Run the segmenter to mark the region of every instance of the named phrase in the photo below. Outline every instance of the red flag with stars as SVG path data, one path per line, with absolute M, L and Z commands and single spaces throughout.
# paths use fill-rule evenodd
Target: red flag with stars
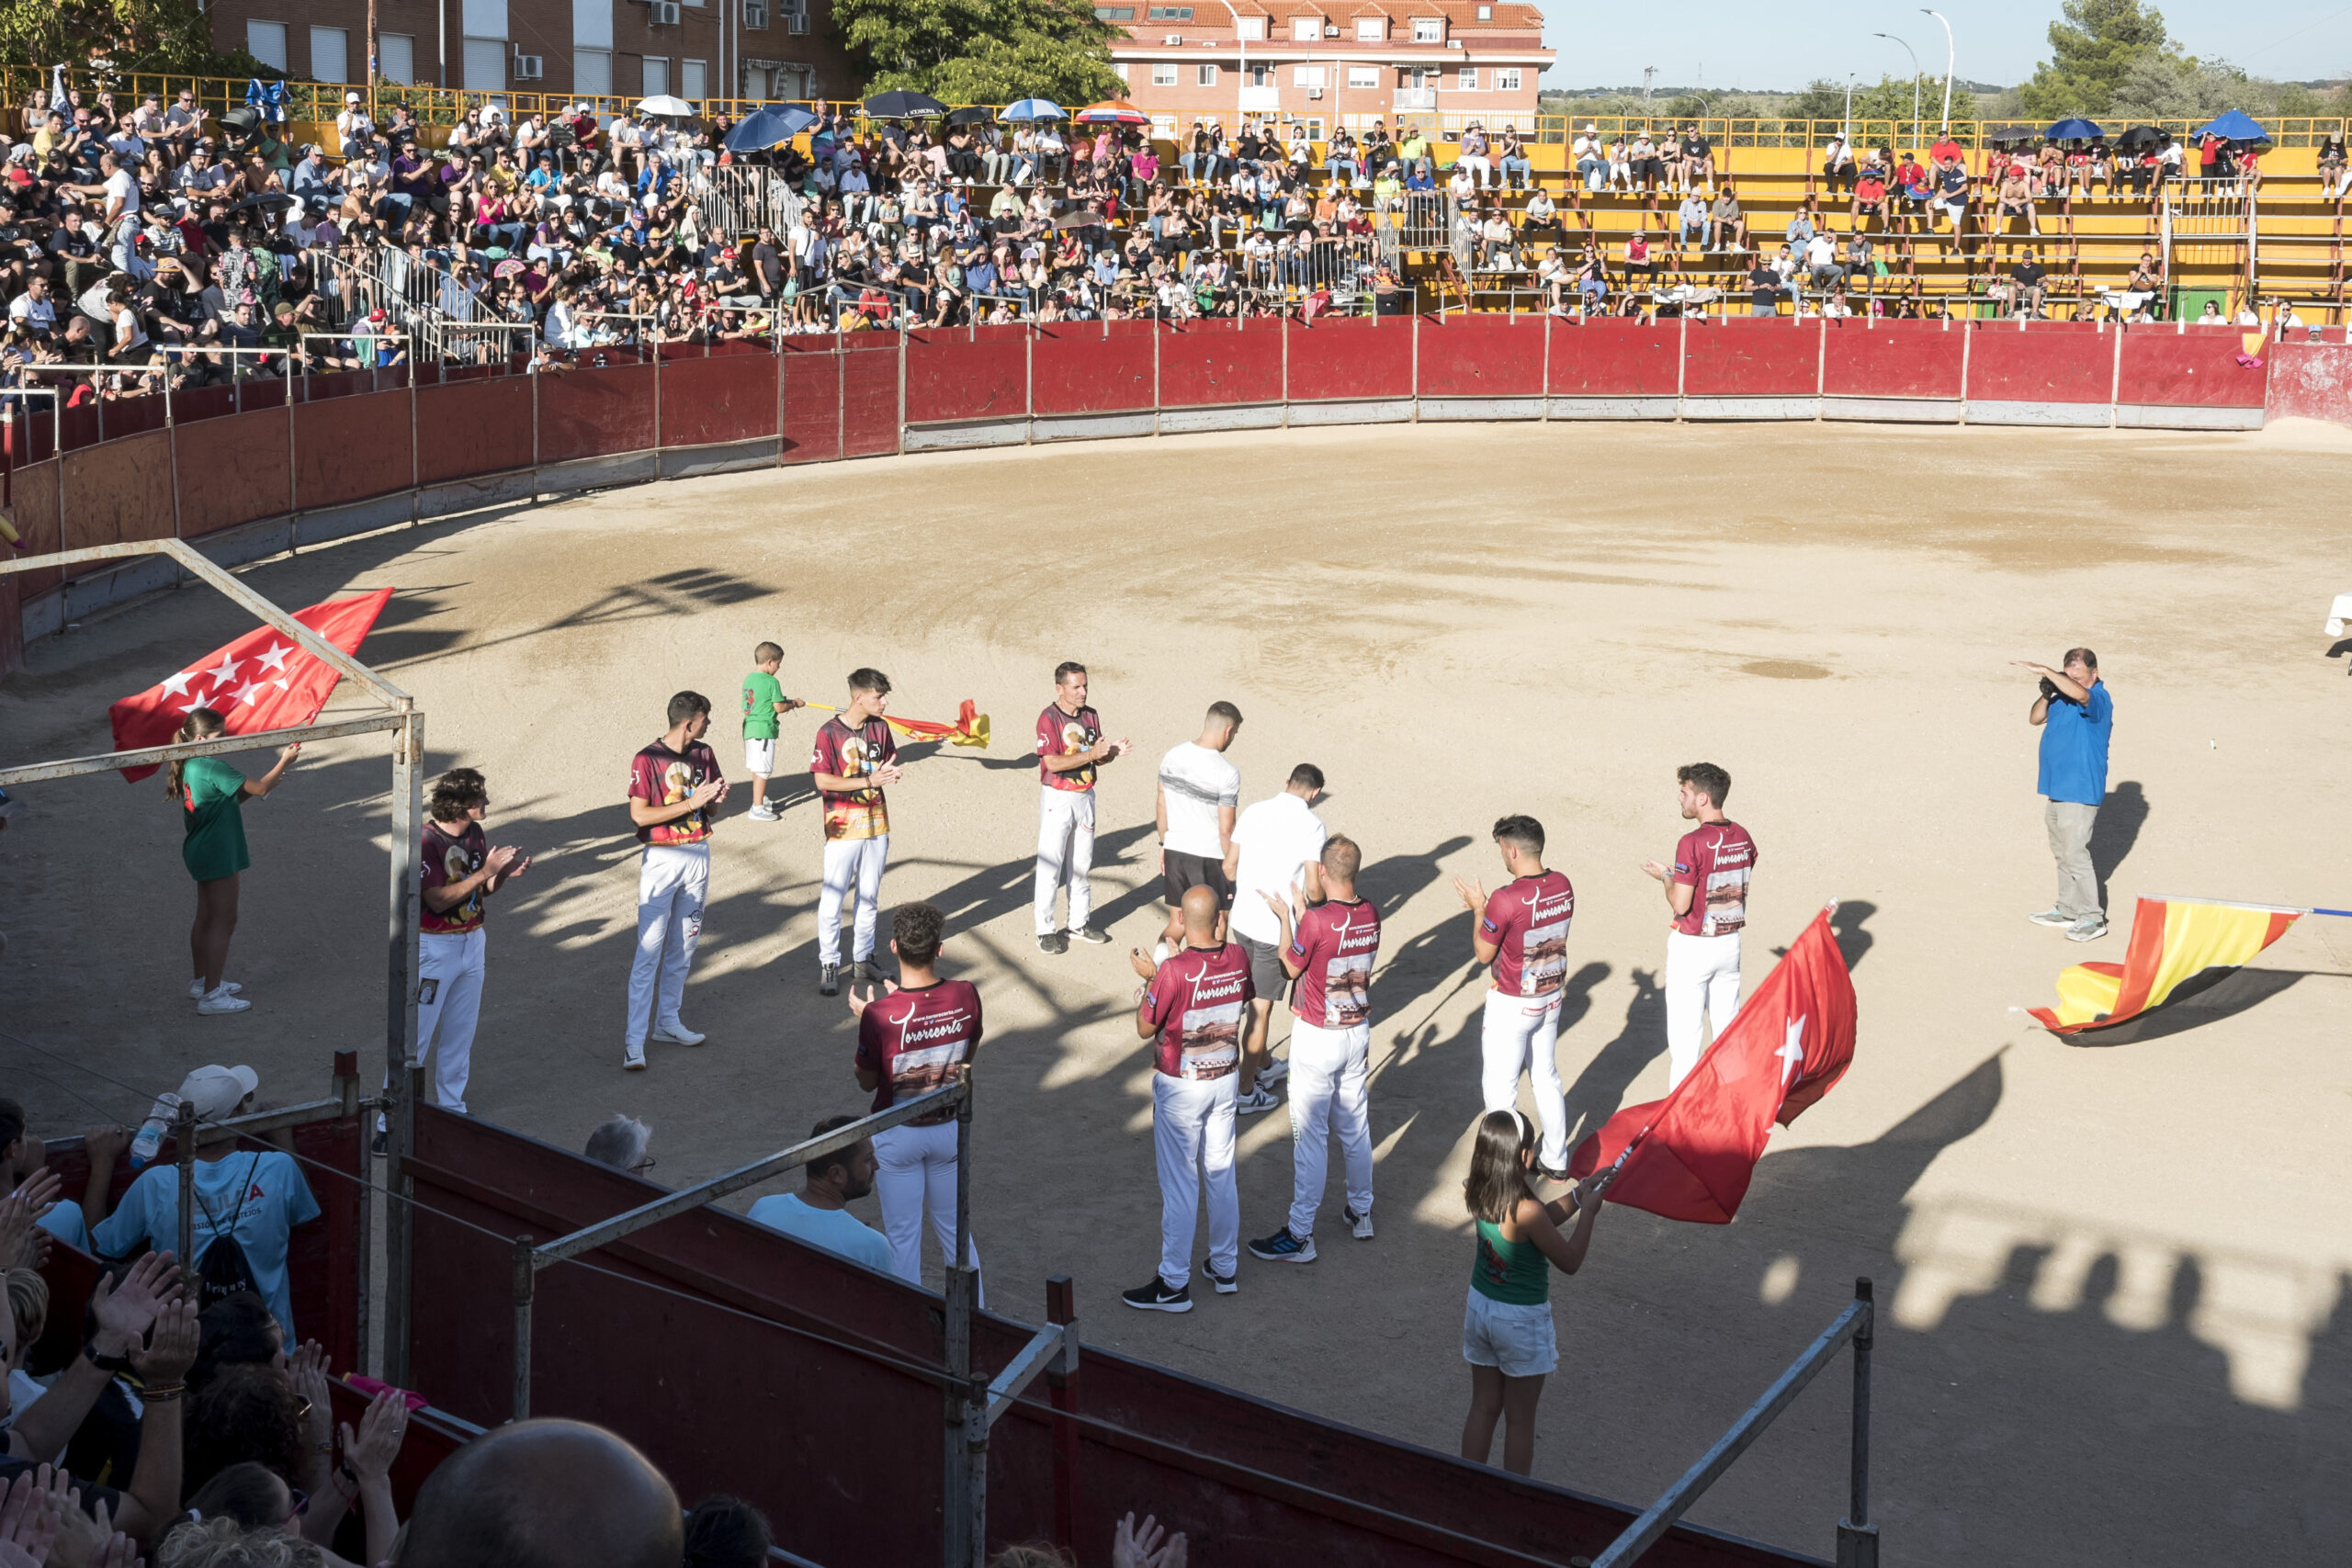
M 1786 1126 L 1837 1083 L 1851 1063 L 1856 1033 L 1856 995 L 1825 908 L 1667 1099 L 1623 1109 L 1576 1150 L 1569 1168 L 1577 1178 L 1625 1156 L 1606 1198 L 1674 1219 L 1718 1224 L 1730 1223 L 1744 1197 L 1775 1122 Z
M 170 744 L 188 711 L 206 706 L 222 714 L 228 734 L 242 734 L 303 726 L 314 721 L 340 678 L 342 671 L 303 650 L 298 641 L 266 626 L 210 653 L 150 689 L 113 703 L 108 709 L 116 750 L 128 750 Z M 355 653 L 395 590 L 388 587 L 365 595 L 319 604 L 295 613 L 294 618 L 340 651 Z M 121 769 L 127 781 L 134 783 L 157 772 L 157 764 Z

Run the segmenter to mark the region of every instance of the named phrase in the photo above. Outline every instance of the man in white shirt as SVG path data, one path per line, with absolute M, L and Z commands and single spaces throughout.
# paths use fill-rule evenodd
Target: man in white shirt
M 802 1193 L 772 1195 L 757 1200 L 747 1214 L 751 1220 L 883 1274 L 891 1273 L 892 1257 L 886 1237 L 845 1211 L 847 1202 L 871 1194 L 878 1167 L 871 1138 L 811 1159 L 805 1168 L 805 1184 Z M 809 1137 L 819 1138 L 858 1119 L 840 1114 L 817 1123 Z
M 1240 789 L 1238 769 L 1224 757 L 1243 721 L 1238 708 L 1222 700 L 1209 707 L 1200 739 L 1173 747 L 1163 758 L 1159 769 L 1156 812 L 1164 896 L 1170 913 L 1156 961 L 1161 962 L 1183 942 L 1182 906 L 1184 895 L 1193 886 L 1205 886 L 1216 893 L 1222 912 L 1230 910 L 1233 886 L 1227 870 Z M 1227 921 L 1221 911 L 1216 929 L 1216 941 L 1225 941 Z
M 46 334 L 54 330 L 54 307 L 49 297 L 49 285 L 45 276 L 36 274 L 28 277 L 26 290 L 10 304 L 10 315 L 13 321 L 23 324 L 36 333 Z
M 1252 1113 L 1272 1109 L 1279 1102 L 1269 1088 L 1287 1075 L 1287 1065 L 1271 1063 L 1269 1039 L 1271 1010 L 1287 993 L 1289 979 L 1282 962 L 1283 927 L 1265 897 L 1270 894 L 1287 902 L 1319 903 L 1322 899 L 1319 861 L 1329 829 L 1311 808 L 1321 795 L 1326 778 L 1315 764 L 1302 762 L 1293 769 L 1283 792 L 1242 811 L 1232 831 L 1227 865 L 1233 890 L 1229 927 L 1249 957 L 1255 993 L 1244 1044 L 1243 1078 L 1236 1111 Z
M 346 108 L 337 116 L 335 122 L 340 152 L 347 159 L 356 156 L 375 131 L 372 122 L 363 107 L 360 94 L 349 91 L 345 98 Z

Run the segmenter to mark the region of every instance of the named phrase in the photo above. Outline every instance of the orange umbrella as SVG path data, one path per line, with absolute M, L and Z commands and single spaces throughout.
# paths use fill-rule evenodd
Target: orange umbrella
M 1122 100 L 1105 100 L 1078 111 L 1073 118 L 1079 122 L 1102 124 L 1148 125 L 1151 118 L 1131 103 Z

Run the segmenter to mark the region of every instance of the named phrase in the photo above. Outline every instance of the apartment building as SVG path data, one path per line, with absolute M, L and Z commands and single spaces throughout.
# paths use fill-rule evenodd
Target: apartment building
M 1270 116 L 1306 123 L 1314 136 L 1404 114 L 1437 114 L 1448 127 L 1476 118 L 1491 130 L 1506 123 L 1532 127 L 1540 74 L 1556 56 L 1543 45 L 1543 15 L 1536 6 L 1510 0 L 1133 0 L 1096 6 L 1096 15 L 1123 29 L 1112 53 L 1133 102 L 1167 135 L 1213 118 L 1233 130 L 1241 118 Z
M 784 100 L 853 96 L 858 85 L 850 63 L 830 37 L 826 0 L 376 0 L 380 77 L 386 82 L 494 92 L 637 97 L 668 93 L 695 102 L 708 97 Z M 244 47 L 264 62 L 299 79 L 362 84 L 367 80 L 367 0 L 216 0 L 210 10 L 218 47 Z

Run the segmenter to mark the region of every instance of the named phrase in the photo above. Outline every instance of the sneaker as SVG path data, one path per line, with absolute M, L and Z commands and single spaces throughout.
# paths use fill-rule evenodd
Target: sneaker
M 2065 931 L 2068 940 L 2078 942 L 2086 942 L 2102 939 L 2108 932 L 2108 922 L 2102 915 L 2093 915 L 2073 924 Z
M 2076 923 L 2074 918 L 2066 915 L 2055 908 L 2031 914 L 2028 917 L 2031 922 L 2041 926 L 2058 928 L 2067 928 Z
M 820 968 L 820 991 L 821 996 L 831 997 L 838 995 L 840 987 L 841 966 L 837 964 L 821 964 Z
M 771 806 L 763 802 L 752 807 L 747 814 L 750 820 L 771 822 L 780 820 L 780 814 Z
M 637 1072 L 646 1070 L 648 1064 L 641 1046 L 626 1047 L 623 1066 L 625 1071 Z
M 1317 1255 L 1312 1238 L 1302 1241 L 1292 1234 L 1286 1225 L 1266 1238 L 1250 1240 L 1247 1247 L 1252 1256 L 1267 1261 L 1306 1264 L 1315 1261 Z
M 1290 1071 L 1290 1065 L 1285 1058 L 1273 1058 L 1260 1070 L 1257 1079 L 1258 1087 L 1264 1088 L 1278 1085 L 1286 1079 Z
M 188 995 L 191 999 L 201 1000 L 207 993 L 200 976 L 191 979 L 188 989 Z M 241 993 L 243 989 L 242 984 L 223 980 L 217 988 L 232 995 Z
M 1357 1239 L 1370 1240 L 1374 1238 L 1374 1231 L 1372 1218 L 1368 1211 L 1360 1213 L 1351 1209 L 1343 1209 L 1343 1220 L 1351 1226 L 1352 1235 Z
M 1281 1102 L 1280 1099 L 1261 1083 L 1246 1094 L 1238 1096 L 1235 1108 L 1238 1114 L 1244 1115 L 1257 1114 L 1277 1108 Z
M 1058 931 L 1038 935 L 1037 943 L 1040 951 L 1049 955 L 1062 955 L 1068 952 L 1069 943 L 1067 936 Z
M 250 1001 L 232 993 L 225 983 L 218 988 L 198 998 L 196 1010 L 199 1014 L 208 1015 L 230 1014 L 247 1010 L 252 1005 Z
M 706 1041 L 707 1035 L 690 1030 L 680 1021 L 674 1019 L 657 1024 L 652 1030 L 650 1038 L 656 1041 L 677 1043 L 692 1046 L 699 1045 Z
M 371 1145 L 371 1153 L 377 1156 L 386 1156 L 389 1153 L 389 1134 L 387 1131 L 379 1130 L 374 1134 Z
M 1157 1275 L 1144 1285 L 1122 1293 L 1121 1299 L 1126 1304 L 1136 1309 L 1173 1313 L 1188 1313 L 1193 1307 L 1188 1286 L 1171 1290 Z
M 1093 944 L 1108 944 L 1113 940 L 1110 934 L 1090 923 L 1075 930 L 1069 934 L 1080 941 Z
M 1238 1292 L 1238 1272 L 1222 1276 L 1216 1273 L 1211 1264 L 1204 1258 L 1201 1270 L 1218 1293 L 1228 1294 Z
M 862 959 L 854 962 L 851 967 L 854 981 L 869 985 L 880 985 L 885 977 L 881 969 L 870 960 Z

